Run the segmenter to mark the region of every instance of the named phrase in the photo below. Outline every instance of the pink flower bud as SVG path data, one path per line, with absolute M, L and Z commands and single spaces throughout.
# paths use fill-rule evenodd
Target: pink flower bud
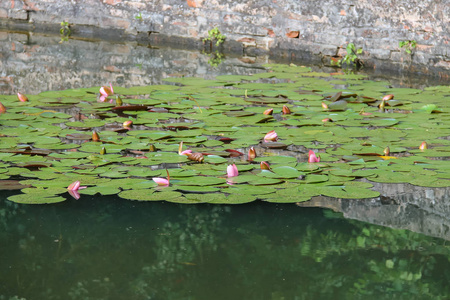
M 113 88 L 111 83 L 110 82 L 110 87 L 102 86 L 100 89 L 100 94 L 101 94 L 106 97 L 114 94 Z
M 263 161 L 260 163 L 260 166 L 261 170 L 269 170 L 269 171 L 271 170 L 270 166 L 267 162 Z
M 25 94 L 17 93 L 18 99 L 20 102 L 27 102 L 28 100 L 27 96 L 23 95 Z
M 168 179 L 162 178 L 152 178 L 153 181 L 159 185 L 157 186 L 168 186 L 170 183 Z
M 385 95 L 382 99 L 382 100 L 387 101 L 394 99 L 394 95 L 392 94 L 387 94 L 389 95 Z
M 6 111 L 6 108 L 0 101 L 0 114 L 3 113 L 7 112 Z
M 320 157 L 321 156 L 317 157 L 314 151 L 310 150 L 308 154 L 308 162 L 311 163 L 320 162 Z
M 265 115 L 272 115 L 273 113 L 273 108 L 268 108 L 270 109 L 266 109 L 263 113 Z
M 265 135 L 264 140 L 264 142 L 269 142 L 276 141 L 278 140 L 278 136 L 276 132 L 273 130 L 269 132 Z
M 291 114 L 291 110 L 285 105 L 283 105 L 282 110 L 282 114 Z
M 128 120 L 123 122 L 123 127 L 128 128 L 132 126 L 133 122 L 132 120 Z
M 231 164 L 233 165 L 228 165 L 227 168 L 227 176 L 228 178 L 233 177 L 239 176 L 238 175 L 238 170 L 235 164 Z
M 424 140 L 424 143 L 423 141 L 419 147 L 419 149 L 423 151 L 423 150 L 428 149 L 428 146 L 426 142 Z
M 67 189 L 70 191 L 78 191 L 76 190 L 87 188 L 86 186 L 80 186 L 80 181 L 77 181 L 73 182 L 73 183 L 69 185 Z

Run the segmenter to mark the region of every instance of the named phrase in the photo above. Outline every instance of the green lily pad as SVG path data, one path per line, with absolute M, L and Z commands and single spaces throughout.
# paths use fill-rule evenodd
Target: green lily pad
M 66 200 L 67 199 L 61 196 L 57 196 L 53 194 L 49 194 L 44 191 L 40 191 L 40 192 L 21 194 L 10 196 L 7 199 L 10 201 L 22 204 L 50 204 L 62 202 Z

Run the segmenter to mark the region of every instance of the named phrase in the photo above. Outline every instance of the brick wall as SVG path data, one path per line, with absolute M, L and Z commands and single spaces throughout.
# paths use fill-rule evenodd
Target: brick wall
M 361 56 L 367 67 L 402 71 L 406 70 L 447 77 L 450 70 L 450 42 L 449 23 L 450 7 L 447 0 L 358 0 L 348 0 L 344 1 L 330 0 L 313 1 L 309 0 L 261 0 L 257 1 L 205 0 L 59 0 L 5 0 L 0 2 L 0 27 L 11 29 L 20 28 L 58 32 L 60 21 L 69 21 L 74 34 L 100 38 L 104 35 L 121 39 L 146 39 L 152 44 L 179 44 L 187 48 L 209 48 L 209 44 L 201 43 L 209 30 L 216 27 L 227 37 L 222 47 L 223 52 L 235 52 L 250 55 L 266 54 L 281 57 L 295 58 L 307 56 L 322 60 L 326 65 L 333 57 L 342 57 L 349 41 L 365 51 Z M 410 54 L 399 47 L 399 41 L 417 41 L 417 46 Z

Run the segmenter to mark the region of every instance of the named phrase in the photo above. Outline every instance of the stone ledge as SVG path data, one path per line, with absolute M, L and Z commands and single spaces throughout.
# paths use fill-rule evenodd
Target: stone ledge
M 12 30 L 46 31 L 59 33 L 60 21 L 70 22 L 73 37 L 78 38 L 129 40 L 153 44 L 168 43 L 194 49 L 205 49 L 202 40 L 210 29 L 217 27 L 226 37 L 226 41 L 220 48 L 208 47 L 225 52 L 245 53 L 249 55 L 272 54 L 278 53 L 283 56 L 302 57 L 318 55 L 322 57 L 341 55 L 347 43 L 352 42 L 364 50 L 363 60 L 367 61 L 366 66 L 379 67 L 380 62 L 394 66 L 404 71 L 421 70 L 431 75 L 435 74 L 444 75 L 450 71 L 446 62 L 450 60 L 449 47 L 448 17 L 450 9 L 445 0 L 399 0 L 395 3 L 377 3 L 376 10 L 372 1 L 364 0 L 343 4 L 334 0 L 324 0 L 319 6 L 310 1 L 279 0 L 275 2 L 253 2 L 218 0 L 213 4 L 203 0 L 185 0 L 176 5 L 150 1 L 132 1 L 110 0 L 98 1 L 79 0 L 75 2 L 43 1 L 36 2 L 16 0 L 0 2 L 0 28 Z M 414 67 L 405 64 L 406 57 L 400 57 L 391 51 L 399 50 L 398 42 L 414 39 L 418 44 L 410 62 Z M 302 51 L 310 54 L 297 53 Z

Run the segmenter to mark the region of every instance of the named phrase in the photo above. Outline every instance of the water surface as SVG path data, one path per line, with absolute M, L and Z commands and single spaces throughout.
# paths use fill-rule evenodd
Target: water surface
M 450 249 L 447 241 L 404 230 L 398 230 L 345 219 L 339 214 L 324 209 L 259 203 L 232 206 L 196 205 L 179 205 L 162 202 L 142 203 L 107 197 L 85 197 L 79 200 L 70 200 L 57 205 L 31 206 L 18 205 L 1 198 L 0 212 L 2 216 L 0 237 L 1 277 L 0 300 L 16 296 L 27 299 L 376 299 L 447 299 L 450 294 Z

